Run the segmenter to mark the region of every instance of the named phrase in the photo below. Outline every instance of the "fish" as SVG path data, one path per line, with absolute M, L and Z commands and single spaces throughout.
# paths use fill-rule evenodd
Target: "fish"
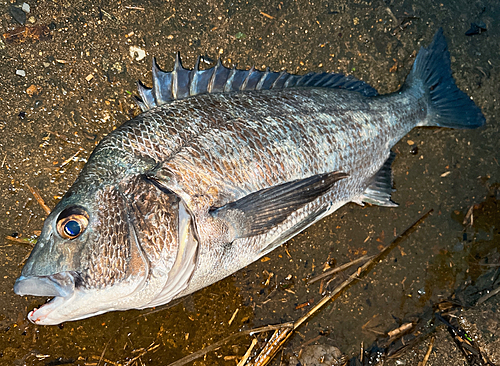
M 470 129 L 484 126 L 485 118 L 472 99 L 457 87 L 451 73 L 449 53 L 443 31 L 439 29 L 428 47 L 420 49 L 401 90 L 383 96 L 362 80 L 334 73 L 314 73 L 295 75 L 284 72 L 228 69 L 219 61 L 211 69 L 199 70 L 199 60 L 193 70 L 183 68 L 178 53 L 173 71 L 162 71 L 153 58 L 153 87 L 149 88 L 139 82 L 137 101 L 143 112 L 104 137 L 95 149 L 73 184 L 45 220 L 42 231 L 14 286 L 16 294 L 52 297 L 51 301 L 28 312 L 28 319 L 36 324 L 49 325 L 86 318 L 111 311 L 149 308 L 169 303 L 218 281 L 257 260 L 348 202 L 396 207 L 391 198 L 393 187 L 391 165 L 395 157 L 390 148 L 415 127 L 427 126 Z

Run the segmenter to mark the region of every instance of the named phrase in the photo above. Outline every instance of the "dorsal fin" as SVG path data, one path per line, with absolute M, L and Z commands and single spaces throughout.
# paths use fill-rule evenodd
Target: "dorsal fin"
M 200 94 L 255 90 L 283 89 L 293 87 L 317 87 L 340 88 L 361 93 L 365 96 L 377 96 L 377 91 L 366 83 L 351 76 L 333 73 L 316 73 L 312 72 L 305 75 L 295 75 L 284 72 L 271 72 L 268 67 L 265 71 L 256 70 L 253 66 L 250 70 L 240 70 L 235 67 L 231 69 L 225 67 L 220 58 L 214 67 L 204 70 L 199 70 L 200 56 L 197 60 L 193 71 L 183 68 L 179 54 L 177 52 L 173 71 L 169 72 L 161 71 L 154 58 L 152 67 L 153 87 L 149 88 L 140 82 L 137 83 L 139 95 L 135 100 L 143 112 L 174 100 L 182 99 Z

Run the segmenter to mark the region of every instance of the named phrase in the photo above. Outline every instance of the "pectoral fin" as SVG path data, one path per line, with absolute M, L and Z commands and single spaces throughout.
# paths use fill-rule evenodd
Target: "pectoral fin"
M 285 183 L 258 191 L 248 195 L 243 198 L 211 211 L 211 215 L 215 218 L 225 221 L 234 231 L 234 238 L 243 238 L 262 234 L 281 223 L 294 212 L 322 195 L 332 188 L 335 183 L 341 179 L 345 178 L 349 175 L 341 172 L 334 172 L 330 173 L 315 175 L 304 179 Z

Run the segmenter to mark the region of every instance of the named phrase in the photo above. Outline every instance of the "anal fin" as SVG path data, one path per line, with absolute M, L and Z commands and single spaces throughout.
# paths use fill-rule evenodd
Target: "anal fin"
M 399 205 L 391 200 L 391 195 L 393 191 L 393 185 L 391 165 L 394 160 L 396 155 L 394 152 L 390 151 L 390 155 L 381 168 L 372 178 L 370 183 L 364 192 L 361 200 L 364 202 L 375 205 L 389 207 L 396 207 Z
M 211 212 L 212 217 L 224 221 L 227 225 L 233 229 L 233 235 L 234 239 L 248 237 L 263 234 L 269 230 L 285 221 L 291 214 L 307 204 L 313 201 L 331 189 L 336 182 L 347 177 L 347 174 L 340 172 L 333 172 L 329 173 L 315 175 L 304 179 L 292 181 L 264 189 L 250 194 L 236 201 L 227 204 L 219 208 L 215 208 Z

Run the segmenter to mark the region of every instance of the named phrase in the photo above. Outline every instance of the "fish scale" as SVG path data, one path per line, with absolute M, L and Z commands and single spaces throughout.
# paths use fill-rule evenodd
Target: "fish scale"
M 310 175 L 337 170 L 353 174 L 362 167 L 354 164 L 364 161 L 370 161 L 370 165 L 374 165 L 373 172 L 367 172 L 366 180 L 380 167 L 387 157 L 389 149 L 388 140 L 397 140 L 405 134 L 421 119 L 421 115 L 413 115 L 412 111 L 419 105 L 405 102 L 406 106 L 405 111 L 409 118 L 401 111 L 401 118 L 393 130 L 396 135 L 382 134 L 382 128 L 387 129 L 387 124 L 382 122 L 383 116 L 391 114 L 391 110 L 398 107 L 385 100 L 374 100 L 372 104 L 380 103 L 384 110 L 373 105 L 366 108 L 370 113 L 359 111 L 354 112 L 347 110 L 343 111 L 339 102 L 332 112 L 301 112 L 302 104 L 320 103 L 325 99 L 330 98 L 328 89 L 314 92 L 322 94 L 319 102 L 314 99 L 313 89 L 290 90 L 281 91 L 271 99 L 265 94 L 261 93 L 255 96 L 251 93 L 241 94 L 228 100 L 226 95 L 206 95 L 202 97 L 224 99 L 232 103 L 238 104 L 240 98 L 252 99 L 251 110 L 270 111 L 267 116 L 260 112 L 258 117 L 248 118 L 236 128 L 230 121 L 222 125 L 216 125 L 205 134 L 201 134 L 190 139 L 189 143 L 177 149 L 174 155 L 159 161 L 165 161 L 164 166 L 179 179 L 176 184 L 190 196 L 205 194 L 209 186 L 226 187 L 219 190 L 231 192 L 231 199 L 237 199 L 248 193 L 287 181 Z M 345 97 L 344 105 L 352 104 L 351 95 L 357 103 L 358 96 L 348 92 L 339 96 L 339 91 L 332 91 L 338 101 Z M 295 97 L 303 95 L 303 101 L 292 100 L 290 103 L 287 96 L 280 101 L 279 94 L 291 94 Z M 203 113 L 218 114 L 219 110 L 204 109 Z M 361 151 L 351 151 L 354 144 L 358 145 Z M 215 197 L 213 204 L 222 205 L 227 202 L 218 202 Z M 197 120 L 195 116 L 188 115 L 187 120 Z M 252 171 L 252 179 L 248 179 L 248 171 Z M 286 104 L 282 113 L 280 103 Z M 373 156 L 379 156 L 375 163 L 373 161 Z M 296 108 L 292 108 L 291 103 L 297 103 Z M 229 103 L 224 110 L 232 108 Z M 375 114 L 372 110 L 378 110 L 379 114 Z M 224 146 L 232 146 L 229 151 Z M 249 114 L 248 108 L 244 114 Z

